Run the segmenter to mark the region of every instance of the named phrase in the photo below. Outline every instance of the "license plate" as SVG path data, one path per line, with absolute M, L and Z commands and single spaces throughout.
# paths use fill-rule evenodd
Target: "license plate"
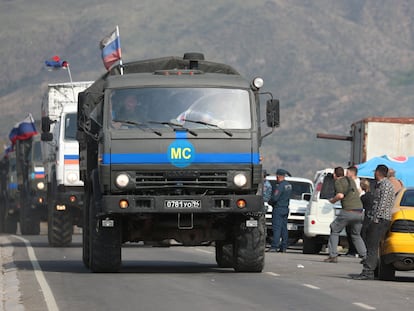
M 298 230 L 298 226 L 297 224 L 289 223 L 287 225 L 287 229 L 290 230 Z
M 164 207 L 167 209 L 201 209 L 201 200 L 165 200 L 164 203 Z
M 251 227 L 249 228 L 253 227 L 256 228 L 254 227 L 258 227 L 258 221 L 256 220 L 246 220 L 246 227 Z

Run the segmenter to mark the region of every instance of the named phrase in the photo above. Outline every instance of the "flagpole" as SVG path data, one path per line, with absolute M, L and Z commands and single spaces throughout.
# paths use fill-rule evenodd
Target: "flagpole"
M 74 103 L 75 102 L 77 102 L 77 99 L 75 97 L 75 93 L 72 77 L 69 64 L 68 62 L 66 67 L 68 72 L 68 74 L 71 85 L 73 96 Z
M 120 74 L 123 75 L 123 65 L 121 51 L 121 46 L 120 49 L 120 58 L 119 62 L 120 70 Z M 120 26 L 116 25 L 116 34 L 119 41 L 120 44 L 120 36 L 119 27 Z

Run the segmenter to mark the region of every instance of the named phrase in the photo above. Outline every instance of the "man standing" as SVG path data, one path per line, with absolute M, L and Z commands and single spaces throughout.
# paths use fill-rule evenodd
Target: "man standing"
M 357 176 L 358 170 L 356 166 L 351 166 L 347 168 L 346 172 L 346 176 L 354 181 L 356 185 L 358 192 L 361 197 L 362 194 L 362 190 L 360 186 L 360 180 Z M 352 226 L 347 224 L 346 228 L 346 232 L 348 244 L 348 251 L 346 255 L 346 256 L 350 256 L 354 257 L 357 256 L 357 251 L 352 241 L 352 237 L 351 234 Z
M 387 179 L 388 169 L 386 165 L 377 165 L 375 172 L 375 178 L 377 181 L 374 194 L 374 204 L 372 210 L 372 217 L 369 222 L 367 230 L 366 244 L 367 248 L 367 256 L 365 260 L 363 260 L 363 271 L 354 279 L 361 280 L 374 280 L 374 272 L 377 266 L 379 245 L 386 233 L 389 227 L 391 220 L 391 210 L 394 204 L 395 193 L 394 192 L 394 188 L 391 182 Z
M 276 171 L 277 185 L 269 202 L 269 204 L 273 207 L 272 216 L 272 222 L 273 238 L 272 243 L 270 248 L 265 251 L 270 252 L 278 252 L 285 253 L 288 245 L 288 232 L 287 225 L 289 210 L 289 201 L 291 196 L 292 188 L 291 184 L 285 180 L 285 176 L 288 175 L 290 176 L 290 173 L 283 169 L 279 169 Z
M 340 232 L 349 224 L 351 231 L 351 237 L 357 251 L 362 258 L 366 258 L 366 247 L 360 235 L 361 228 L 364 215 L 363 208 L 359 193 L 355 181 L 348 177 L 344 177 L 344 171 L 343 167 L 337 167 L 334 169 L 335 189 L 336 195 L 328 201 L 333 204 L 340 200 L 342 207 L 339 211 L 339 213 L 335 219 L 330 225 L 331 231 L 328 244 L 329 250 L 329 257 L 324 260 L 324 262 L 337 263 L 337 259 L 338 255 L 337 250 Z

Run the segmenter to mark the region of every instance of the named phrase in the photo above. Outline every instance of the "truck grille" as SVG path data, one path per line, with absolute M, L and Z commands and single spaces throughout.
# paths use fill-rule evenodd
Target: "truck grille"
M 166 172 L 136 172 L 136 187 L 141 189 L 146 188 L 202 188 L 215 189 L 226 188 L 228 184 L 227 172 L 207 171 L 168 171 Z

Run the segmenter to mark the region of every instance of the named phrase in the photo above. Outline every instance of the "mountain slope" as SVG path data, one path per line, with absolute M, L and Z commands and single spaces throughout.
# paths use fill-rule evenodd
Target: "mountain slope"
M 282 165 L 296 175 L 312 176 L 315 170 L 331 165 L 347 165 L 350 143 L 316 140 L 316 132 L 325 132 L 346 135 L 352 122 L 368 116 L 412 116 L 414 69 L 414 12 L 409 0 L 388 1 L 384 0 L 287 0 L 177 1 L 167 0 L 147 1 L 119 0 L 115 3 L 111 1 L 37 0 L 28 3 L 22 0 L 0 0 L 0 54 L 2 61 L 0 80 L 0 138 L 6 142 L 11 127 L 30 111 L 36 118 L 40 118 L 40 105 L 47 83 L 68 81 L 67 71 L 46 71 L 43 66 L 44 59 L 57 54 L 69 61 L 74 80 L 94 80 L 104 72 L 98 42 L 118 24 L 120 28 L 124 61 L 170 55 L 180 55 L 188 51 L 202 51 L 210 60 L 229 63 L 250 79 L 259 74 L 264 77 L 266 88 L 281 100 L 281 127 L 265 140 L 262 150 L 265 167 L 271 172 Z

